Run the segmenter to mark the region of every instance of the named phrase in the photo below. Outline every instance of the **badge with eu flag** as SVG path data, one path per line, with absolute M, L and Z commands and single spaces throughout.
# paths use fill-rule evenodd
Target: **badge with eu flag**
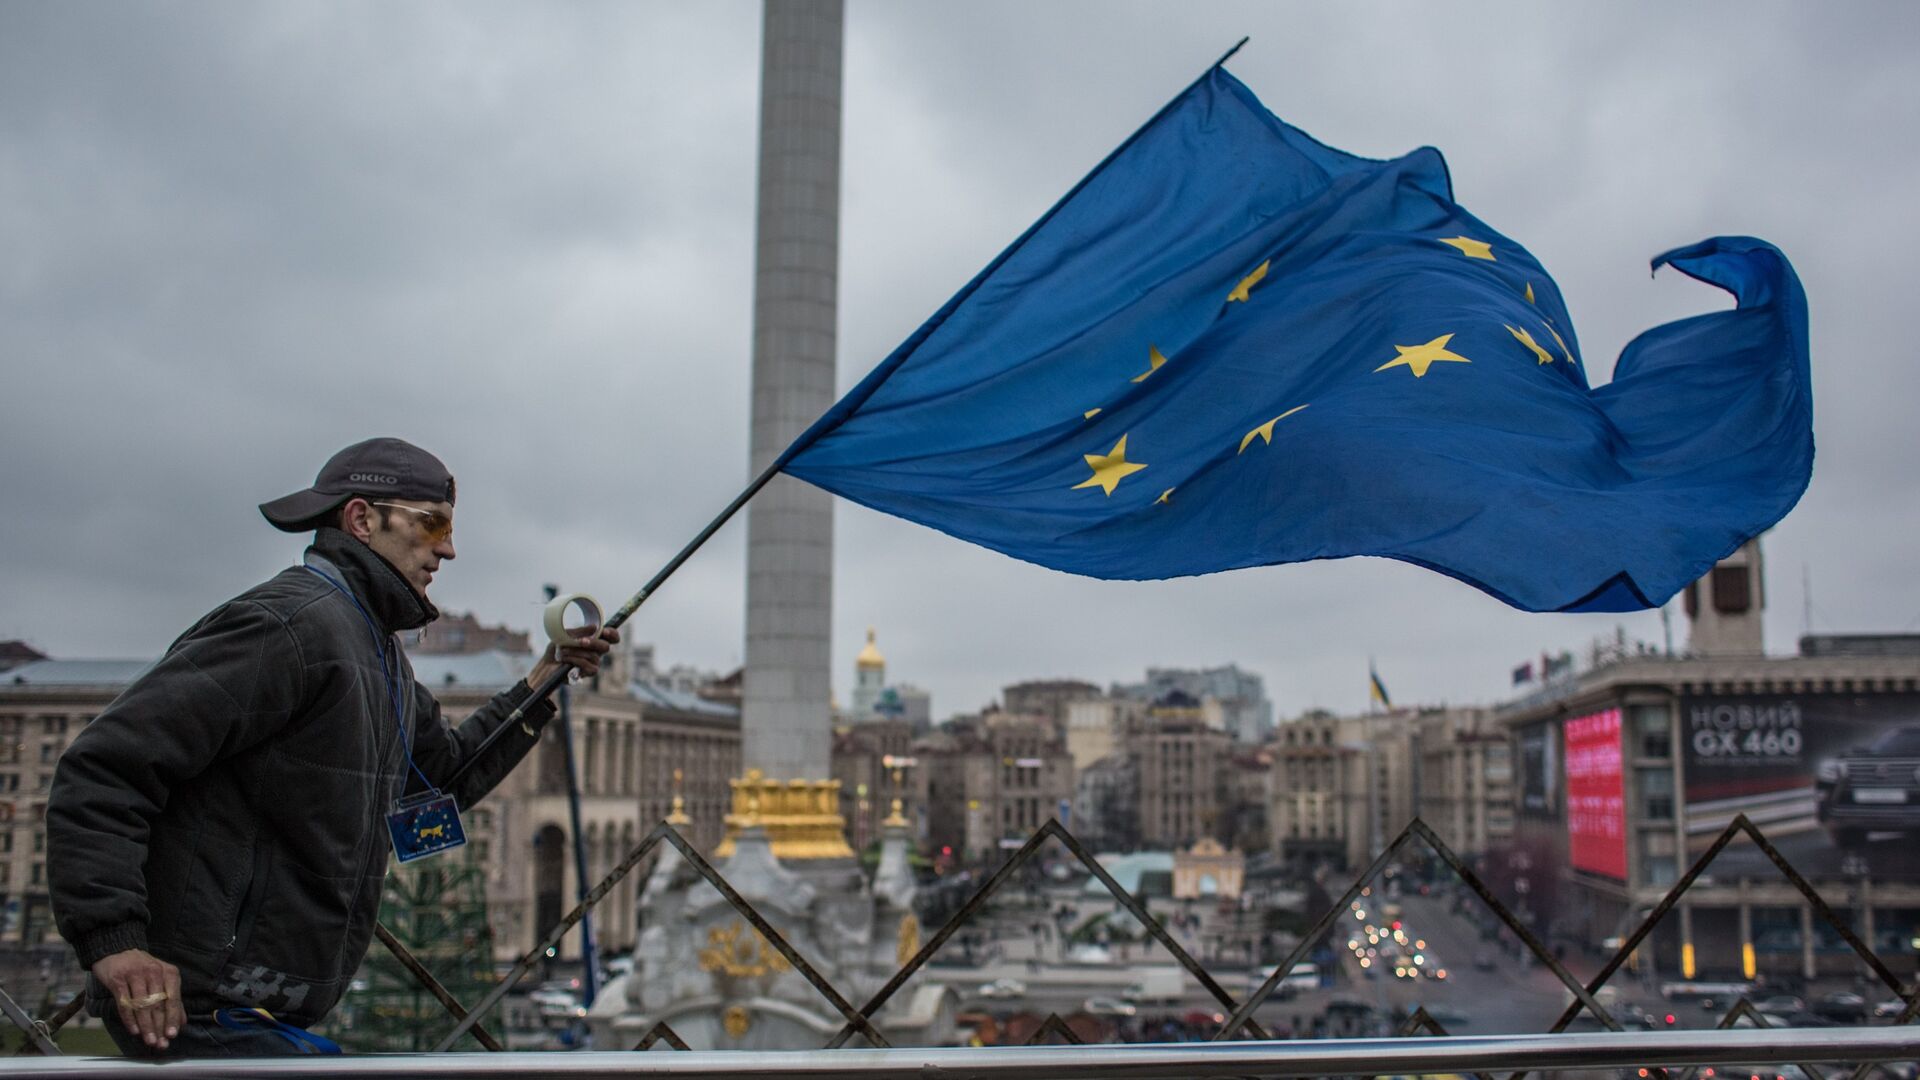
M 401 800 L 394 811 L 386 816 L 397 859 L 404 863 L 464 845 L 466 840 L 454 797 L 435 791 L 428 791 Z
M 1394 558 L 1450 575 L 1525 611 L 1622 611 L 1657 606 L 1791 510 L 1810 480 L 1813 453 L 1806 300 L 1787 257 L 1762 239 L 1718 236 L 1652 260 L 1731 293 L 1737 306 L 1652 328 L 1626 346 L 1607 385 L 1589 386 L 1569 313 L 1552 278 L 1527 250 L 1457 204 L 1442 154 L 1428 147 L 1388 161 L 1337 151 L 1276 118 L 1218 63 L 1099 165 L 785 451 L 784 472 L 857 502 L 1046 567 L 1106 579 L 1155 579 L 1350 555 Z

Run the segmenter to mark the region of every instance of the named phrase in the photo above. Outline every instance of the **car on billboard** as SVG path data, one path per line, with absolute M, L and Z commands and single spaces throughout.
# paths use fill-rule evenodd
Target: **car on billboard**
M 1856 847 L 1863 843 L 1869 830 L 1920 833 L 1920 725 L 1889 729 L 1867 744 L 1852 747 L 1818 765 L 1815 777 L 1816 816 L 1837 847 Z

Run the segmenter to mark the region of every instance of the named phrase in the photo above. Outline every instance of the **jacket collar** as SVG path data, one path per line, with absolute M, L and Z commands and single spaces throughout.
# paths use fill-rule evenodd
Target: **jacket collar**
M 324 526 L 317 530 L 315 541 L 308 551 L 308 555 L 318 555 L 336 568 L 344 579 L 343 583 L 362 602 L 373 619 L 389 634 L 422 627 L 438 618 L 439 613 L 432 603 L 415 591 L 398 570 L 371 548 L 343 531 Z

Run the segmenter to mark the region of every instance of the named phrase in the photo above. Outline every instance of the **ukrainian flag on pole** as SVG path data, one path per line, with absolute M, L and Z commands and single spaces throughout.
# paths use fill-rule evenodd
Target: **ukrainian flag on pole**
M 1370 700 L 1383 709 L 1391 709 L 1391 703 L 1387 690 L 1370 660 L 1369 665 Z

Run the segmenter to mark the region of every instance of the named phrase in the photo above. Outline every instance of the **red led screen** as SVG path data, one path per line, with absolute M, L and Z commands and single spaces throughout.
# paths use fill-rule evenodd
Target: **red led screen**
M 1570 860 L 1573 867 L 1624 881 L 1627 875 L 1621 742 L 1621 710 L 1613 709 L 1564 721 L 1565 767 Z

